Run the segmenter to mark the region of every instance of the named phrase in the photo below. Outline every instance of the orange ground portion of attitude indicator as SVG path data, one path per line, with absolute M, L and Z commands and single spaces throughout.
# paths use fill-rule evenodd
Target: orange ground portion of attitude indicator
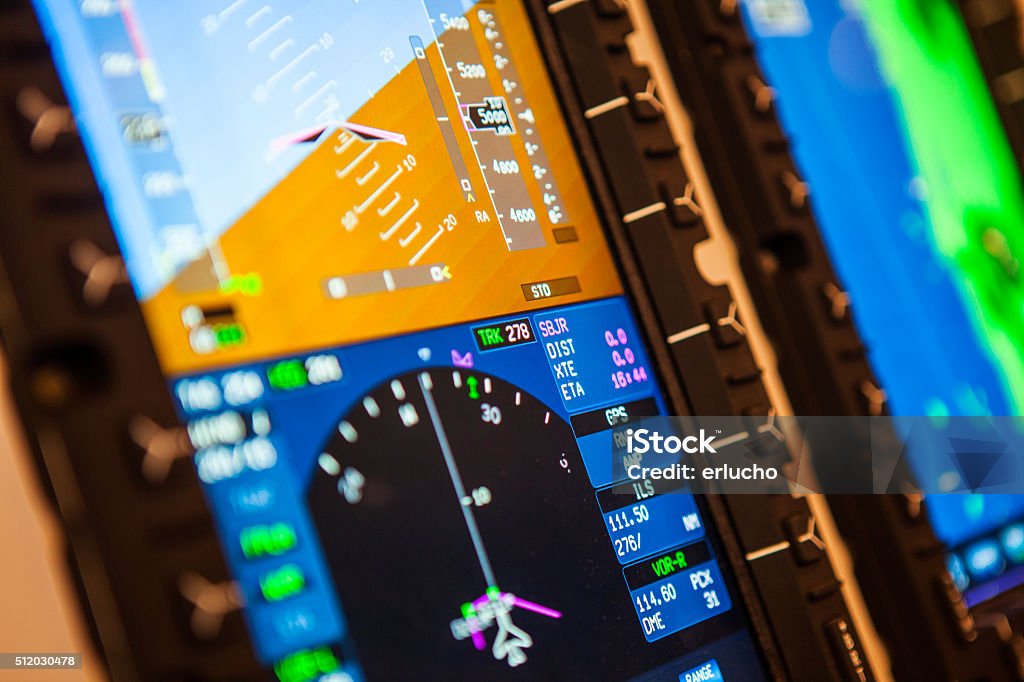
M 288 354 L 621 293 L 621 284 L 525 15 L 518 1 L 488 5 L 500 12 L 504 36 L 518 68 L 522 90 L 528 98 L 570 221 L 579 241 L 557 244 L 544 209 L 541 189 L 530 174 L 523 176 L 547 239 L 545 247 L 510 252 L 488 195 L 436 44 L 427 48 L 428 57 L 470 174 L 474 201 L 468 201 L 455 174 L 415 59 L 347 120 L 405 135 L 407 143 L 371 141 L 340 129 L 326 132 L 313 152 L 220 237 L 218 248 L 232 275 L 257 274 L 263 283 L 257 296 L 216 290 L 191 291 L 183 283 L 196 280 L 196 268 L 209 268 L 208 260 L 193 264 L 143 306 L 165 372 L 179 373 Z M 410 267 L 409 263 L 447 268 L 443 283 L 331 299 L 325 284 L 332 277 Z M 243 344 L 200 355 L 191 349 L 181 313 L 188 304 L 210 309 L 231 306 L 247 337 Z M 527 303 L 520 284 L 576 276 L 582 289 L 579 293 Z M 531 162 L 518 135 L 511 137 L 520 168 L 529 170 Z M 474 37 L 483 55 L 488 51 L 481 26 L 471 20 Z M 500 76 L 490 68 L 487 74 L 495 93 L 502 93 Z

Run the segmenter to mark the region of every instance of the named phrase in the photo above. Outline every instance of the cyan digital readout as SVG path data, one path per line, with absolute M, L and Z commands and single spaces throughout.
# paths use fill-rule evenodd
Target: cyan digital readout
M 631 596 L 635 610 L 641 622 L 646 640 L 652 642 L 684 629 L 731 608 L 731 601 L 725 587 L 721 572 L 716 562 L 710 561 L 681 572 L 674 573 L 664 579 L 638 586 L 631 585 Z
M 663 481 L 644 480 L 626 483 L 597 492 L 598 500 L 602 509 L 605 525 L 620 563 L 626 564 L 643 557 L 703 538 L 705 533 L 693 496 L 681 488 L 670 489 Z M 656 485 L 663 487 L 665 492 L 656 491 Z

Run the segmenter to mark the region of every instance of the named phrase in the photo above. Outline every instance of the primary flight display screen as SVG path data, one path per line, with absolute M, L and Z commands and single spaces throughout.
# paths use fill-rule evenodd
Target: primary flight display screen
M 666 410 L 657 380 L 522 2 L 262 0 L 36 0 L 168 384 L 195 449 L 195 463 L 241 596 L 255 654 L 281 681 L 379 679 L 673 679 L 697 670 L 702 679 L 761 679 L 764 675 L 742 606 L 699 501 L 685 492 L 648 489 L 612 472 L 613 427 Z M 156 464 L 143 472 L 156 482 L 169 472 Z

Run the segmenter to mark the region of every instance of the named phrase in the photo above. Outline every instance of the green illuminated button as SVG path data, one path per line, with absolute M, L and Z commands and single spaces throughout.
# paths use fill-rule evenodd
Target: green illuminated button
M 241 344 L 245 342 L 246 336 L 244 328 L 239 323 L 230 323 L 226 324 L 214 324 L 212 328 L 218 348 L 222 348 Z
M 292 390 L 304 387 L 308 384 L 308 376 L 302 361 L 297 358 L 276 363 L 267 370 L 268 381 L 271 387 L 278 390 Z
M 300 567 L 294 564 L 287 564 L 263 575 L 259 581 L 262 594 L 267 602 L 277 602 L 300 593 L 306 585 L 306 581 L 304 573 Z
M 294 548 L 297 542 L 296 532 L 292 524 L 285 522 L 279 522 L 271 524 L 262 524 L 250 526 L 242 530 L 239 537 L 241 548 L 245 557 L 249 559 L 255 559 L 267 556 L 278 556 Z
M 314 679 L 338 669 L 339 664 L 332 650 L 325 645 L 314 649 L 301 650 L 290 655 L 278 662 L 274 667 L 276 675 L 281 682 L 303 682 Z

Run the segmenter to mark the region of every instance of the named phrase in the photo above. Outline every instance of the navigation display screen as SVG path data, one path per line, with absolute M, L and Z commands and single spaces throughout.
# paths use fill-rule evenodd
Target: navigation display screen
M 1013 297 L 1018 289 L 1015 252 L 1023 213 L 1019 172 L 1006 142 L 955 3 L 939 2 L 923 5 L 885 0 L 859 5 L 833 0 L 829 2 L 791 2 L 787 12 L 773 14 L 758 2 L 744 5 L 758 57 L 777 95 L 780 118 L 793 144 L 794 153 L 814 193 L 814 210 L 834 264 L 854 303 L 855 317 L 894 414 L 935 417 L 1021 414 L 1024 397 L 1019 368 L 1022 341 Z M 928 506 L 936 534 L 950 546 L 949 567 L 971 605 L 1024 581 L 1024 495 L 930 495 Z M 972 484 L 945 461 L 925 457 L 914 463 L 919 477 L 941 490 L 958 493 Z M 900 51 L 899 68 L 919 70 L 911 75 L 884 68 L 883 42 Z M 879 12 L 903 12 L 874 22 L 865 20 L 869 5 Z M 945 94 L 957 88 L 957 96 L 935 97 L 937 81 Z
M 157 353 L 196 451 L 195 462 L 241 595 L 255 653 L 280 680 L 591 678 L 679 679 L 686 673 L 750 680 L 764 676 L 741 604 L 698 500 L 680 491 L 659 492 L 619 480 L 611 466 L 614 426 L 665 411 L 655 374 L 590 194 L 525 8 L 520 2 L 260 0 L 37 0 L 37 5 L 98 178 Z M 169 474 L 165 466 L 144 470 L 155 483 Z

